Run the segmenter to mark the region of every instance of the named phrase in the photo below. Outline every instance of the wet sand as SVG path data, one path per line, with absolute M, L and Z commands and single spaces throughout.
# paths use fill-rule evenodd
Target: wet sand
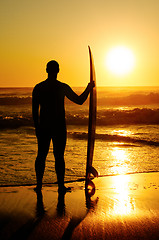
M 85 197 L 84 182 L 78 182 L 68 183 L 67 186 L 72 186 L 72 192 L 68 193 L 64 196 L 58 196 L 56 185 L 43 186 L 42 194 L 37 194 L 33 191 L 34 186 L 16 187 L 0 187 L 0 239 L 23 239 L 36 240 L 70 239 L 159 239 L 159 173 L 142 173 L 136 174 L 116 176 L 102 177 L 93 180 L 96 186 L 96 194 L 90 199 Z

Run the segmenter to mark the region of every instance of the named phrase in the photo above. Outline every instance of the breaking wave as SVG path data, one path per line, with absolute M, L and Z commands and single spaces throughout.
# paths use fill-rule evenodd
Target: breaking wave
M 116 125 L 126 124 L 130 125 L 137 124 L 146 124 L 148 125 L 159 124 L 159 109 L 152 109 L 142 108 L 144 109 L 134 108 L 136 109 L 128 110 L 111 109 L 103 110 L 99 110 L 97 114 L 97 125 L 101 126 Z M 18 115 L 10 113 L 4 116 L 4 113 L 0 112 L 0 127 L 1 129 L 6 128 L 14 128 L 24 126 L 33 126 L 33 122 L 32 118 L 31 113 L 23 113 Z M 67 125 L 87 125 L 88 123 L 88 115 L 87 115 L 83 113 L 78 114 L 77 114 L 72 113 L 66 114 Z
M 23 116 L 11 117 L 13 116 L 9 117 L 8 116 L 4 117 L 0 116 L 0 129 L 4 129 L 9 128 L 9 129 L 16 128 L 24 126 L 33 126 L 33 122 L 32 117 L 21 117 Z
M 103 95 L 103 94 L 99 92 L 97 101 L 98 105 L 103 106 L 101 105 L 108 106 L 126 106 L 130 105 L 134 106 L 141 105 L 146 105 L 159 104 L 159 93 L 149 92 L 151 93 L 136 93 L 130 94 L 126 96 L 116 96 L 116 94 L 112 95 L 111 96 L 106 93 Z M 21 96 L 12 93 L 8 94 L 9 95 L 2 93 L 0 95 L 0 105 L 22 105 L 27 104 L 25 105 L 31 104 L 32 101 L 31 92 L 30 90 L 28 93 L 24 94 L 24 93 L 20 95 Z M 71 102 L 66 99 L 67 104 L 71 104 Z
M 154 146 L 159 147 L 159 143 L 158 141 L 154 141 L 148 140 L 140 139 L 133 137 L 117 135 L 103 134 L 97 134 L 96 132 L 95 138 L 98 140 L 113 142 L 126 143 L 128 144 L 129 143 L 131 145 L 125 145 L 128 146 L 132 145 L 133 144 L 135 146 L 134 144 L 141 144 L 150 146 Z M 69 132 L 69 137 L 73 137 L 72 138 L 84 140 L 87 139 L 88 136 L 87 133 L 83 132 Z
M 7 97 L 0 97 L 0 103 L 1 107 L 3 105 L 26 105 L 31 104 L 32 100 L 32 98 L 27 96 L 28 97 L 22 97 L 11 96 Z
M 118 110 L 120 109 L 112 110 L 106 110 L 100 113 L 97 117 L 97 125 L 99 122 L 99 125 L 104 125 L 123 124 L 159 124 L 159 109 L 140 108 L 135 108 L 131 110 Z
M 102 97 L 98 99 L 98 104 L 101 105 L 125 106 L 131 105 L 135 106 L 140 105 L 146 105 L 159 104 L 159 93 L 155 93 L 151 92 L 146 94 L 140 93 L 135 93 L 125 96 L 120 96 L 114 97 L 116 96 L 110 97 Z

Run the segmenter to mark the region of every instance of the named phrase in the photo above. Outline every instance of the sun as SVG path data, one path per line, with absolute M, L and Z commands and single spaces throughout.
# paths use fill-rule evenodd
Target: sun
M 135 63 L 135 58 L 133 52 L 128 48 L 124 46 L 118 46 L 111 49 L 110 49 L 106 57 L 106 66 L 109 71 L 116 75 L 125 75 L 132 71 L 134 67 Z

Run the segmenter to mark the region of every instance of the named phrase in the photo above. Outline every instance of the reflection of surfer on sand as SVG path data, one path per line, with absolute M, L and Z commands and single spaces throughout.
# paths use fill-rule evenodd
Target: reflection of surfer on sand
M 64 100 L 65 96 L 73 102 L 81 105 L 85 102 L 87 98 L 89 93 L 94 86 L 94 82 L 88 84 L 84 92 L 79 96 L 67 85 L 57 80 L 57 75 L 59 71 L 59 64 L 53 60 L 48 62 L 46 70 L 48 74 L 48 78 L 44 81 L 36 85 L 33 90 L 32 107 L 33 117 L 36 134 L 38 142 L 38 152 L 37 157 L 35 163 L 35 167 L 37 182 L 36 191 L 41 191 L 42 186 L 42 182 L 45 166 L 45 162 L 49 149 L 51 139 L 53 143 L 53 149 L 55 160 L 55 168 L 57 176 L 58 186 L 58 191 L 64 193 L 70 190 L 64 186 L 65 165 L 64 158 L 64 154 L 66 142 L 66 128 L 65 117 Z M 38 111 L 40 107 L 40 112 Z

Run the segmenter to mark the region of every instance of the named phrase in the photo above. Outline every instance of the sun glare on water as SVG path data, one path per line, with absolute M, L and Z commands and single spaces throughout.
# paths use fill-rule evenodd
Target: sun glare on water
M 107 55 L 106 58 L 106 66 L 109 71 L 114 74 L 119 76 L 121 75 L 125 75 L 132 71 L 134 67 L 135 63 L 135 58 L 133 52 L 128 48 L 124 46 L 119 46 L 111 49 L 110 50 Z

